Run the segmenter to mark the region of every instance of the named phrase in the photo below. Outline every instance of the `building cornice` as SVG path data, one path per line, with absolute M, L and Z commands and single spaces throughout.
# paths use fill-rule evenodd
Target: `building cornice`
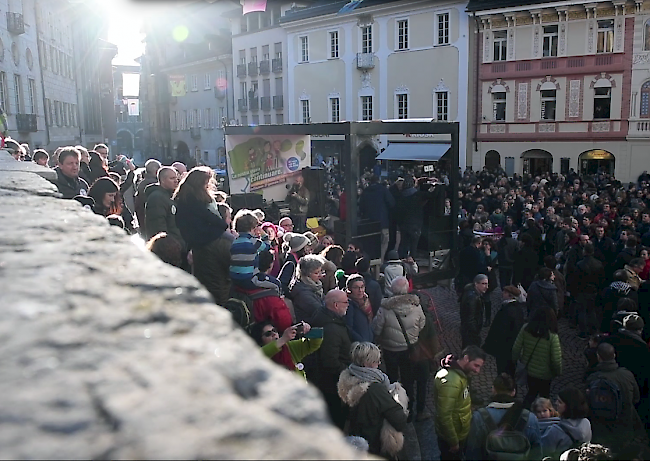
M 547 8 L 563 9 L 573 6 L 582 6 L 586 8 L 594 8 L 596 4 L 613 3 L 612 0 L 574 0 L 570 1 L 551 1 L 544 3 L 538 3 L 531 5 L 515 6 L 491 9 L 489 10 L 473 11 L 478 16 L 484 16 L 506 14 L 518 12 L 525 12 L 540 11 Z
M 232 54 L 226 54 L 201 60 L 195 61 L 190 61 L 183 63 L 171 66 L 163 67 L 159 70 L 162 72 L 166 72 L 178 70 L 196 66 L 200 66 L 223 60 L 232 60 Z

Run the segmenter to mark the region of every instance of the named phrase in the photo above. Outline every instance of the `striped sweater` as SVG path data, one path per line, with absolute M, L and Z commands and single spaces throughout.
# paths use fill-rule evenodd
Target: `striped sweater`
M 259 272 L 259 253 L 271 249 L 266 236 L 261 240 L 249 233 L 242 233 L 232 242 L 231 249 L 231 257 L 230 274 L 232 281 L 236 283 L 243 281 L 251 280 L 253 276 Z

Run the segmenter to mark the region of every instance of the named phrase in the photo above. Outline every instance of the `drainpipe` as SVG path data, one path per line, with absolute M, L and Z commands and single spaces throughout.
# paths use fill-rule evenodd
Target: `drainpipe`
M 47 108 L 46 103 L 44 79 L 42 66 L 39 64 L 42 62 L 42 58 L 40 54 L 42 48 L 38 46 L 39 34 L 40 33 L 38 25 L 38 21 L 35 20 L 36 36 L 37 44 L 38 64 L 40 76 L 42 94 L 42 98 L 44 113 L 45 129 L 47 141 L 45 145 L 49 150 L 50 138 L 49 127 L 47 121 L 48 115 L 46 115 Z M 34 2 L 34 17 L 37 18 L 37 3 L 39 2 Z M 36 112 L 38 112 L 37 107 L 36 108 Z
M 474 151 L 478 153 L 478 143 L 479 121 L 479 110 L 480 106 L 479 95 L 479 77 L 480 55 L 480 51 L 482 48 L 480 45 L 480 33 L 479 22 L 474 11 L 473 16 L 476 27 L 476 38 L 475 79 L 475 104 L 474 111 L 475 109 L 474 120 L 474 137 L 473 141 L 474 145 Z

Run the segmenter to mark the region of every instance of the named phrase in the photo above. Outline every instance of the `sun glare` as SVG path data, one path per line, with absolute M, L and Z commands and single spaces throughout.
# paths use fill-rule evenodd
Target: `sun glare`
M 118 46 L 118 54 L 114 61 L 128 63 L 141 55 L 144 51 L 144 46 L 142 42 L 144 36 L 141 32 L 143 18 L 146 13 L 146 7 L 147 3 L 141 3 L 130 0 L 112 0 L 103 4 L 107 14 L 109 23 L 108 40 Z

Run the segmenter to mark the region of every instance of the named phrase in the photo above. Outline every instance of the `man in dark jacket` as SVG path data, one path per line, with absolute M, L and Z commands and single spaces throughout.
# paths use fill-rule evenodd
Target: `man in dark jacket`
M 372 175 L 370 178 L 370 184 L 363 192 L 359 200 L 359 207 L 361 216 L 366 219 L 379 222 L 381 231 L 381 259 L 385 257 L 388 248 L 389 240 L 389 215 L 390 211 L 395 205 L 395 201 L 392 195 L 387 188 L 380 184 L 378 176 Z
M 636 249 L 637 241 L 636 236 L 630 235 L 625 242 L 625 248 L 619 252 L 613 265 L 613 269 L 616 270 L 622 269 L 632 261 L 636 256 Z
M 79 177 L 80 163 L 80 155 L 79 151 L 71 147 L 62 149 L 59 155 L 59 165 L 54 169 L 57 175 L 57 179 L 53 183 L 65 199 L 71 199 L 78 195 L 86 196 L 89 186 L 86 181 Z
M 525 306 L 517 300 L 521 293 L 519 289 L 511 285 L 504 287 L 502 291 L 503 301 L 501 308 L 496 314 L 483 346 L 483 350 L 487 353 L 495 357 L 497 366 L 497 374 L 505 372 L 514 377 L 515 371 L 515 364 L 512 360 L 512 350 L 517 336 L 525 321 L 525 317 L 524 312 Z
M 389 234 L 388 251 L 395 249 L 395 246 L 397 242 L 396 238 L 397 230 L 397 224 L 398 212 L 395 206 L 389 210 Z M 397 178 L 394 184 L 389 187 L 389 191 L 393 198 L 396 204 L 399 202 L 401 195 L 404 182 L 404 178 Z M 382 257 L 386 257 L 383 254 Z
M 406 258 L 409 254 L 416 259 L 418 243 L 420 239 L 423 224 L 424 214 L 424 206 L 426 202 L 431 196 L 431 187 L 427 190 L 421 190 L 416 187 L 413 177 L 407 177 L 404 182 L 404 189 L 401 197 L 397 205 L 399 208 L 398 225 L 401 236 L 401 241 L 398 249 L 400 258 Z
M 347 418 L 348 410 L 338 395 L 337 385 L 341 372 L 346 369 L 351 362 L 350 354 L 351 344 L 348 330 L 344 318 L 348 309 L 349 303 L 346 293 L 340 290 L 331 290 L 325 297 L 325 310 L 324 323 L 320 325 L 312 325 L 323 327 L 323 343 L 315 355 L 317 361 L 316 370 L 308 372 L 307 375 L 322 393 L 326 403 L 333 423 L 342 430 Z
M 583 249 L 583 258 L 577 263 L 575 271 L 569 275 L 569 291 L 572 293 L 575 300 L 579 334 L 580 338 L 585 338 L 589 335 L 594 333 L 598 330 L 596 310 L 596 298 L 603 288 L 605 281 L 605 275 L 604 268 L 601 262 L 594 257 L 594 248 L 592 244 L 588 242 Z
M 477 236 L 473 237 L 470 245 L 459 252 L 459 262 L 460 264 L 459 273 L 456 279 L 456 288 L 459 292 L 458 295 L 461 296 L 464 289 L 467 284 L 473 281 L 478 274 L 487 274 L 487 266 L 482 263 L 481 251 L 482 241 L 481 237 Z
M 145 227 L 146 227 L 145 222 L 146 221 L 145 214 L 145 203 L 146 205 L 145 188 L 149 185 L 157 182 L 157 173 L 161 166 L 160 162 L 154 159 L 150 159 L 145 162 L 145 168 L 144 177 L 141 182 L 137 185 L 134 199 L 136 216 L 138 221 L 139 231 L 142 237 L 145 239 L 147 235 Z
M 157 172 L 158 183 L 151 184 L 145 188 L 146 201 L 145 206 L 145 227 L 147 240 L 159 233 L 164 232 L 177 238 L 184 244 L 184 242 L 175 221 L 176 207 L 174 202 L 171 198 L 179 182 L 178 173 L 174 168 L 168 167 L 161 167 Z
M 611 264 L 614 257 L 615 245 L 613 240 L 605 235 L 605 229 L 601 224 L 595 227 L 595 233 L 593 241 L 594 247 L 594 257 L 600 261 L 606 269 Z
M 488 288 L 488 277 L 483 274 L 479 274 L 474 279 L 473 283 L 468 284 L 465 288 L 460 305 L 460 311 L 462 346 L 464 348 L 470 345 L 480 346 L 481 342 L 480 332 L 483 324 L 483 312 L 484 308 L 482 296 L 485 294 Z

